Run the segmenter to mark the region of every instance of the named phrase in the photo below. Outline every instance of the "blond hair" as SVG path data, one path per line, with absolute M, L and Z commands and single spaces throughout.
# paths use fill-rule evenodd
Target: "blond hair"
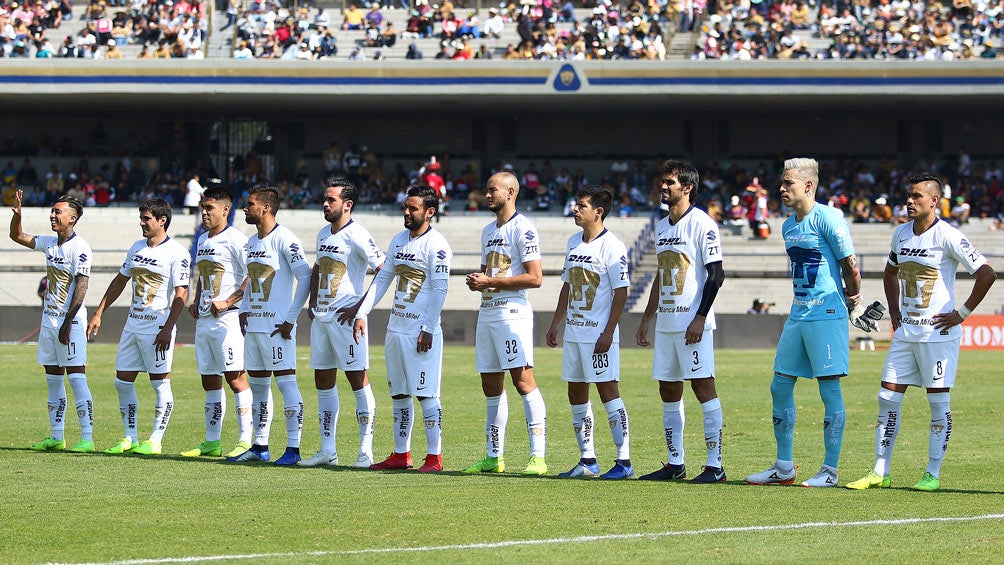
M 814 189 L 818 181 L 819 164 L 815 159 L 809 158 L 791 158 L 784 161 L 784 170 L 794 170 L 800 175 L 813 182 Z

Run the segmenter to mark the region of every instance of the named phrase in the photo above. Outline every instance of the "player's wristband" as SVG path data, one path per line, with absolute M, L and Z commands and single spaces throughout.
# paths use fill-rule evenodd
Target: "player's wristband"
M 972 312 L 971 310 L 964 305 L 963 305 L 959 307 L 958 306 L 957 311 L 961 318 L 963 320 L 967 319 Z

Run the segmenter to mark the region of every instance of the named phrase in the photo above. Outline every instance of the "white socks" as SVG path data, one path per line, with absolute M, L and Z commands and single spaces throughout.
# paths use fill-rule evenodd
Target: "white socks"
M 238 441 L 250 445 L 252 441 L 252 432 L 253 428 L 252 419 L 252 399 L 253 395 L 250 389 L 234 393 L 236 413 L 238 425 Z
M 439 398 L 432 397 L 420 399 L 420 404 L 423 412 L 423 416 L 426 432 L 429 455 L 440 455 L 442 452 L 442 411 Z
M 928 399 L 932 414 L 929 437 L 929 460 L 926 471 L 936 477 L 940 477 L 940 470 L 949 441 L 952 429 L 952 416 L 950 406 L 950 393 L 944 392 L 942 393 L 928 393 Z
M 287 436 L 287 447 L 299 449 L 301 437 L 303 418 L 303 400 L 296 381 L 296 374 L 274 377 L 283 399 Z
M 252 420 L 255 426 L 254 439 L 254 445 L 268 446 L 273 409 L 273 399 L 270 377 L 248 377 L 252 394 Z
M 74 394 L 76 410 L 81 429 L 82 439 L 93 441 L 93 400 L 84 373 L 69 373 L 67 376 Z
M 222 433 L 222 424 L 226 406 L 225 397 L 222 389 L 205 391 L 205 427 L 206 431 L 205 438 L 206 441 L 219 441 Z
M 487 448 L 486 453 L 487 457 L 494 458 L 500 457 L 504 452 L 504 448 L 506 428 L 508 420 L 508 410 L 507 393 L 503 388 L 502 395 L 496 396 L 486 397 L 486 428 L 485 428 Z
M 664 436 L 668 457 L 667 464 L 678 465 L 684 464 L 684 452 L 683 431 L 685 423 L 685 409 L 682 401 L 675 402 L 663 402 L 663 414 Z
M 409 453 L 410 449 L 413 421 L 413 399 L 409 396 L 401 399 L 392 399 L 392 407 L 394 419 L 394 453 Z
M 890 475 L 890 468 L 893 451 L 900 427 L 900 412 L 904 394 L 886 389 L 881 387 L 878 396 L 878 425 L 876 431 L 876 459 L 873 471 L 880 476 Z
M 593 414 L 591 408 L 591 402 L 587 401 L 585 404 L 571 405 L 571 411 L 573 428 L 580 451 L 580 455 L 582 459 L 595 459 L 595 455 L 593 438 L 594 422 Z
M 356 419 L 359 427 L 360 439 L 360 453 L 372 456 L 373 451 L 372 447 L 374 430 L 375 414 L 375 399 L 370 384 L 366 384 L 363 388 L 353 391 L 356 401 Z
M 629 425 L 627 412 L 622 399 L 619 397 L 607 402 L 603 405 L 606 410 L 615 448 L 617 454 L 616 459 L 625 461 L 630 460 L 629 435 Z
M 138 434 L 136 421 L 138 408 L 138 399 L 135 388 L 135 383 L 126 381 L 116 378 L 114 384 L 118 395 L 121 414 L 125 436 L 130 438 L 134 443 L 138 443 Z
M 330 454 L 336 453 L 336 447 L 335 438 L 337 423 L 339 412 L 339 400 L 337 388 L 333 387 L 330 389 L 317 389 L 318 407 L 318 413 L 321 441 L 321 451 Z
M 707 452 L 706 466 L 713 467 L 722 468 L 722 439 L 723 417 L 720 400 L 717 397 L 701 404 L 704 418 L 704 435 Z
M 524 412 L 527 424 L 528 434 L 529 438 L 530 450 L 532 456 L 544 457 L 546 448 L 546 409 L 544 401 L 539 389 L 536 389 L 523 396 Z
M 156 396 L 155 401 L 155 410 L 153 430 L 149 439 L 158 443 L 161 443 L 167 428 L 173 408 L 173 393 L 170 380 L 167 378 L 150 381 Z
M 47 406 L 50 423 L 51 437 L 58 440 L 64 440 L 64 422 L 67 400 L 63 375 L 46 374 L 46 380 L 48 392 Z

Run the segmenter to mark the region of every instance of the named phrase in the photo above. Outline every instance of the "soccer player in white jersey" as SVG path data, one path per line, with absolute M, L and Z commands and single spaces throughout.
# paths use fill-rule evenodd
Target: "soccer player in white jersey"
M 606 479 L 627 479 L 635 475 L 630 459 L 628 414 L 619 393 L 620 367 L 618 322 L 627 300 L 629 277 L 626 247 L 622 241 L 606 229 L 603 222 L 612 205 L 612 196 L 606 189 L 595 185 L 586 185 L 575 192 L 574 221 L 583 230 L 569 238 L 562 276 L 563 284 L 552 321 L 546 336 L 548 347 L 557 347 L 559 328 L 564 325 L 564 334 L 562 379 L 567 382 L 573 425 L 581 456 L 579 462 L 570 470 L 559 475 L 563 477 L 594 477 L 599 475 L 593 440 L 593 415 L 589 395 L 589 385 L 594 382 L 606 411 L 617 454 L 614 466 L 600 477 Z
M 189 308 L 190 315 L 196 319 L 196 359 L 205 395 L 205 440 L 195 448 L 180 453 L 185 457 L 211 456 L 216 457 L 222 455 L 221 441 L 223 419 L 226 411 L 226 400 L 223 389 L 224 379 L 234 394 L 238 427 L 238 440 L 236 445 L 226 456 L 231 457 L 245 452 L 251 447 L 251 392 L 244 371 L 244 335 L 240 332 L 238 306 L 242 298 L 246 279 L 245 249 L 248 239 L 243 233 L 228 224 L 228 217 L 233 204 L 230 191 L 221 187 L 212 187 L 204 191 L 199 207 L 205 232 L 198 239 L 195 268 L 198 275 L 195 297 Z
M 384 266 L 379 272 L 356 317 L 355 331 L 358 337 L 366 328 L 361 323 L 397 278 L 385 341 L 385 357 L 394 417 L 394 451 L 387 459 L 371 466 L 373 470 L 412 469 L 411 440 L 413 421 L 413 397 L 417 397 L 422 410 L 428 448 L 424 463 L 418 470 L 427 473 L 442 471 L 442 413 L 440 401 L 443 343 L 440 317 L 447 293 L 452 251 L 446 238 L 429 224 L 438 209 L 439 199 L 431 186 L 413 186 L 408 189 L 404 207 L 404 230 L 394 236 L 388 249 Z
M 847 224 L 840 210 L 815 202 L 815 195 L 818 184 L 818 164 L 814 159 L 796 158 L 785 161 L 780 188 L 782 202 L 794 210 L 794 214 L 784 221 L 782 233 L 791 265 L 794 298 L 790 313 L 780 336 L 774 363 L 774 374 L 770 389 L 772 397 L 772 420 L 777 447 L 775 463 L 766 470 L 746 477 L 746 482 L 752 484 L 793 484 L 796 474 L 793 458 L 793 443 L 796 412 L 794 389 L 798 378 L 815 379 L 824 408 L 823 435 L 825 455 L 820 471 L 800 484 L 805 487 L 831 487 L 837 484 L 839 459 L 846 416 L 840 382 L 849 370 L 849 350 L 848 312 L 853 311 L 852 319 L 859 317 L 860 277 L 856 256 Z
M 64 375 L 68 378 L 75 397 L 75 407 L 81 429 L 81 439 L 69 449 L 75 452 L 93 452 L 93 401 L 86 379 L 86 338 L 85 334 L 86 310 L 83 303 L 89 283 L 92 253 L 86 241 L 73 230 L 83 213 L 83 207 L 79 201 L 69 196 L 61 196 L 51 208 L 49 217 L 51 229 L 56 236 L 31 235 L 23 233 L 21 221 L 23 192 L 17 189 L 10 227 L 10 238 L 20 245 L 45 253 L 48 285 L 43 298 L 43 308 L 38 343 L 37 359 L 45 371 L 48 394 L 47 404 L 50 422 L 50 436 L 30 447 L 37 451 L 65 449 L 64 420 L 67 403 Z
M 962 233 L 936 216 L 943 185 L 939 178 L 928 173 L 909 177 L 906 196 L 907 212 L 911 221 L 896 228 L 891 239 L 891 250 L 884 274 L 884 286 L 894 332 L 885 363 L 878 399 L 879 408 L 876 435 L 876 460 L 872 471 L 862 478 L 845 485 L 852 489 L 887 488 L 891 485 L 890 464 L 901 421 L 900 411 L 905 391 L 910 386 L 925 387 L 931 412 L 928 461 L 924 476 L 911 488 L 922 491 L 936 491 L 940 486 L 940 470 L 952 431 L 950 392 L 955 382 L 962 331 L 960 325 L 979 305 L 995 281 L 996 274 L 981 252 L 974 248 Z M 955 300 L 954 286 L 957 269 L 961 263 L 970 274 L 975 274 L 975 282 L 968 298 L 961 305 Z
M 696 483 L 724 482 L 726 478 L 722 463 L 722 408 L 715 388 L 713 334 L 716 324 L 712 305 L 724 280 L 721 241 L 718 225 L 707 213 L 692 205 L 700 182 L 697 169 L 688 162 L 670 160 L 664 164 L 661 173 L 661 203 L 668 205 L 669 214 L 658 223 L 656 229 L 658 269 L 636 336 L 636 343 L 643 347 L 654 346 L 653 378 L 659 381 L 659 390 L 663 405 L 663 421 L 668 463 L 654 472 L 638 477 L 643 480 L 683 480 L 686 476 L 683 436 L 685 413 L 682 401 L 684 381 L 688 381 L 702 408 L 704 437 L 707 454 L 704 470 L 691 480 Z M 652 342 L 648 338 L 649 322 L 656 316 L 656 331 Z
M 546 407 L 533 375 L 533 313 L 526 289 L 541 287 L 542 275 L 539 235 L 531 221 L 515 209 L 520 186 L 515 176 L 506 171 L 491 176 L 486 184 L 485 195 L 489 208 L 497 217 L 483 229 L 481 272 L 467 276 L 467 285 L 470 290 L 481 293 L 482 300 L 478 318 L 476 337 L 476 368 L 480 373 L 487 406 L 486 429 L 487 454 L 484 458 L 466 469 L 464 473 L 501 473 L 506 468 L 503 457 L 508 413 L 508 404 L 504 383 L 505 371 L 509 372 L 514 385 L 522 398 L 530 446 L 530 459 L 523 471 L 523 475 L 544 475 L 547 471 L 545 452 Z
M 244 210 L 247 223 L 255 226 L 258 231 L 249 238 L 246 252 L 248 281 L 240 308 L 240 327 L 245 333 L 244 359 L 252 393 L 252 418 L 256 427 L 254 442 L 250 449 L 227 460 L 236 461 L 270 461 L 268 443 L 273 409 L 271 379 L 273 375 L 282 395 L 287 436 L 287 449 L 274 463 L 281 466 L 292 466 L 301 460 L 299 450 L 302 428 L 303 402 L 296 380 L 296 320 L 309 295 L 310 268 L 303 256 L 302 243 L 292 231 L 277 223 L 276 217 L 281 201 L 278 188 L 260 185 L 251 188 Z
M 375 415 L 375 401 L 367 372 L 369 362 L 368 335 L 363 335 L 357 340 L 354 335 L 354 313 L 348 314 L 363 296 L 365 275 L 369 266 L 379 271 L 384 261 L 384 254 L 377 246 L 370 232 L 352 218 L 351 212 L 359 196 L 358 188 L 348 180 L 339 179 L 329 182 L 324 195 L 323 214 L 328 224 L 319 231 L 316 242 L 317 255 L 311 274 L 310 290 L 311 342 L 311 360 L 317 392 L 321 447 L 315 455 L 298 463 L 302 466 L 337 465 L 336 430 L 339 411 L 339 398 L 336 386 L 336 376 L 339 369 L 343 371 L 354 393 L 356 404 L 356 420 L 359 426 L 360 446 L 353 467 L 366 468 L 373 464 L 372 444 Z
M 189 291 L 190 255 L 186 248 L 167 235 L 172 216 L 171 206 L 164 199 L 154 198 L 140 203 L 140 225 L 143 237 L 131 246 L 122 267 L 108 286 L 87 328 L 88 338 L 98 335 L 103 313 L 113 304 L 131 280 L 133 292 L 129 313 L 120 338 L 115 362 L 116 374 L 115 383 L 125 435 L 116 445 L 106 449 L 105 453 L 132 453 L 148 455 L 161 453 L 161 445 L 173 409 L 174 399 L 170 381 L 177 321 L 184 310 Z M 149 439 L 139 443 L 137 425 L 138 403 L 135 381 L 140 371 L 147 372 L 156 396 L 153 429 Z

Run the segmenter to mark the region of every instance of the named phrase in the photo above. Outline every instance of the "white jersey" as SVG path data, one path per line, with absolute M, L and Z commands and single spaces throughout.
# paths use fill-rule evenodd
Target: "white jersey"
M 527 217 L 517 212 L 500 227 L 493 221 L 483 229 L 481 241 L 482 245 L 482 254 L 481 263 L 486 266 L 486 274 L 490 277 L 513 277 L 526 273 L 524 263 L 541 259 L 539 243 L 539 235 L 535 227 Z M 509 319 L 532 317 L 532 308 L 528 298 L 528 289 L 512 290 L 488 289 L 483 292 L 478 321 L 487 322 Z
M 564 342 L 595 343 L 605 328 L 610 316 L 614 290 L 630 286 L 626 245 L 609 230 L 605 230 L 589 243 L 583 241 L 581 231 L 569 238 L 567 251 L 561 279 L 569 285 L 569 293 Z M 613 343 L 619 343 L 619 326 L 613 333 Z
M 897 227 L 892 236 L 889 263 L 898 267 L 899 292 L 901 315 L 901 326 L 895 331 L 894 338 L 910 342 L 947 341 L 960 339 L 962 334 L 961 326 L 955 326 L 946 330 L 935 331 L 933 316 L 940 313 L 947 313 L 957 308 L 954 295 L 954 287 L 958 266 L 960 262 L 971 274 L 986 263 L 986 259 L 965 237 L 961 232 L 942 220 L 938 220 L 921 235 L 914 235 L 912 221 Z
M 676 224 L 671 224 L 668 216 L 659 221 L 656 228 L 657 239 L 656 248 L 658 260 L 657 276 L 659 292 L 659 298 L 656 322 L 656 332 L 678 332 L 685 331 L 696 315 L 702 299 L 707 275 L 706 264 L 722 261 L 721 239 L 717 224 L 706 212 L 692 206 Z M 713 307 L 706 317 L 705 330 L 716 329 Z
M 133 299 L 123 331 L 139 334 L 157 334 L 164 325 L 169 315 L 176 288 L 189 286 L 190 266 L 190 256 L 188 250 L 168 236 L 164 241 L 153 247 L 148 246 L 146 238 L 134 243 L 127 253 L 127 258 L 119 273 L 132 279 Z
M 41 327 L 60 328 L 69 309 L 76 286 L 76 276 L 90 276 L 92 256 L 91 248 L 81 236 L 75 234 L 59 246 L 57 236 L 35 236 L 35 250 L 44 252 L 46 256 L 48 286 L 43 299 L 43 308 L 41 322 Z M 86 309 L 82 303 L 74 319 L 84 324 L 86 319 Z
M 408 229 L 395 235 L 389 246 L 384 267 L 378 275 L 373 303 L 377 302 L 396 276 L 397 280 L 387 331 L 411 335 L 416 335 L 422 331 L 437 335 L 441 334 L 440 320 L 442 305 L 445 295 L 439 294 L 436 288 L 446 290 L 449 279 L 452 250 L 444 236 L 430 226 L 424 233 L 412 239 Z M 366 314 L 372 305 L 367 297 L 367 303 L 360 311 L 361 315 Z
M 247 236 L 232 226 L 228 226 L 212 238 L 208 232 L 201 235 L 198 241 L 196 260 L 196 268 L 201 286 L 201 295 L 195 297 L 200 318 L 211 318 L 211 302 L 226 300 L 239 288 L 247 273 L 245 250 L 248 240 Z
M 302 253 L 302 244 L 293 232 L 277 223 L 271 232 L 261 239 L 256 232 L 249 238 L 246 252 L 248 281 L 240 311 L 248 313 L 247 332 L 261 332 L 272 333 L 278 325 L 286 321 L 295 322 L 302 304 L 293 304 L 295 274 L 293 269 L 307 268 Z
M 385 262 L 385 255 L 377 246 L 370 232 L 360 224 L 352 220 L 335 233 L 332 234 L 330 225 L 321 229 L 317 236 L 315 264 L 319 275 L 316 305 L 314 309 L 315 320 L 329 322 L 337 319 L 337 309 L 353 304 L 362 296 L 364 291 L 363 285 L 368 265 L 375 269 Z

